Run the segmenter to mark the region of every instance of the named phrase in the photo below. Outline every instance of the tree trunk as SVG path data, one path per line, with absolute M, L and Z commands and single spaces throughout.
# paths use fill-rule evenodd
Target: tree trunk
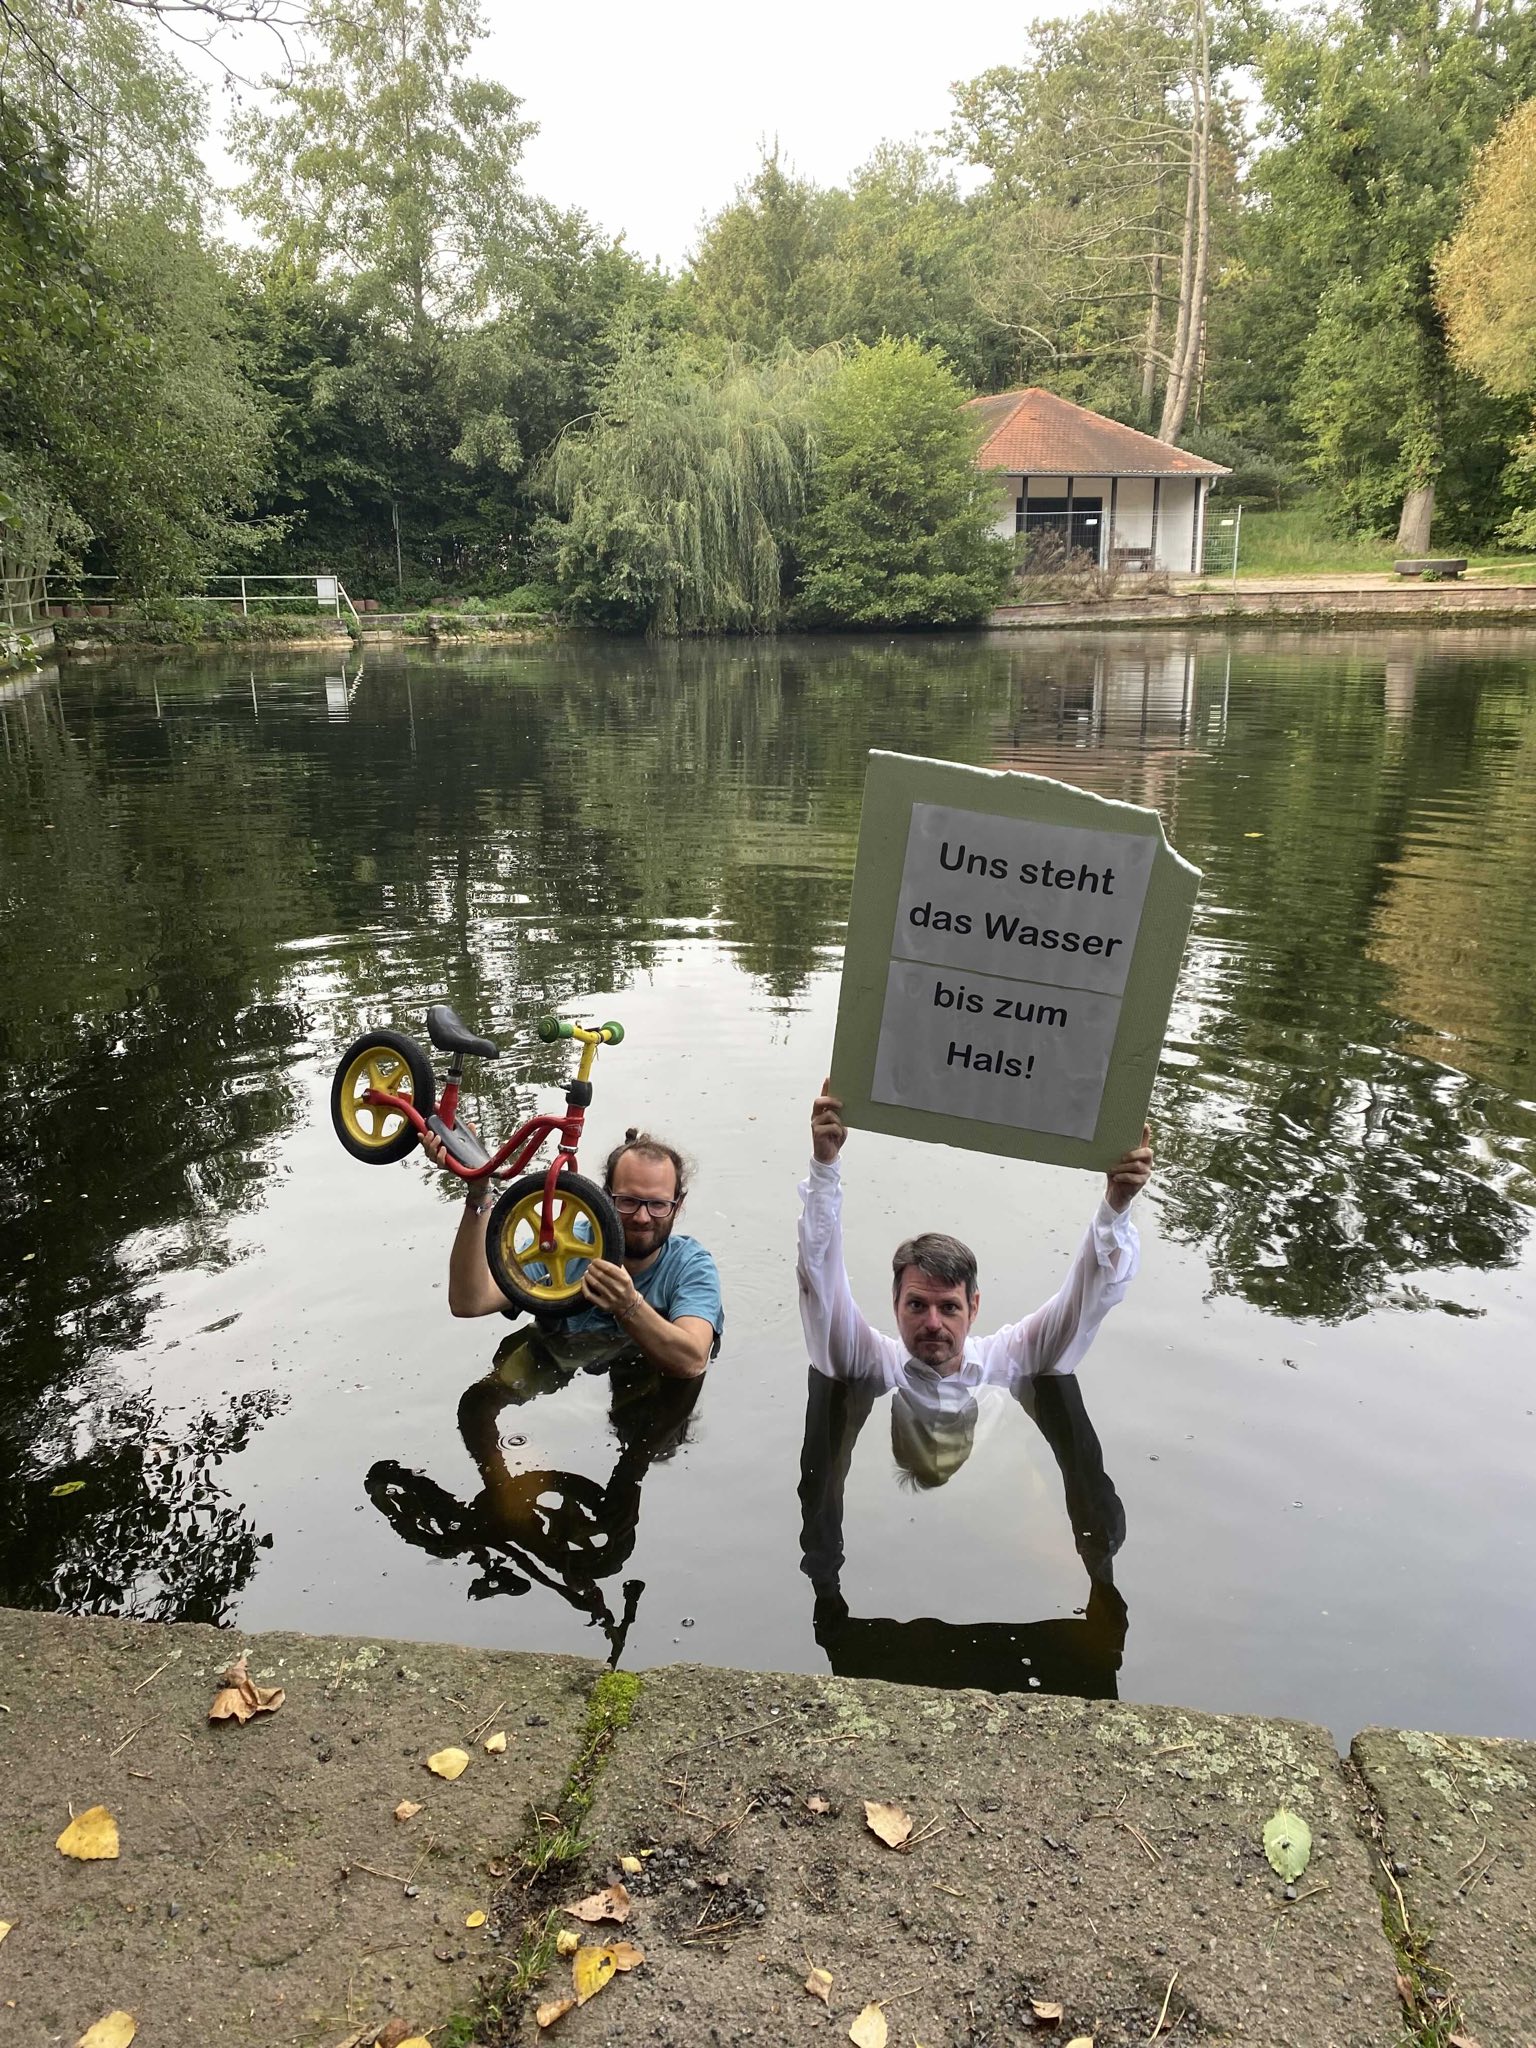
M 1150 298 L 1144 337 L 1139 419 L 1143 428 L 1150 428 L 1154 404 L 1157 363 L 1157 344 L 1159 339 L 1163 258 L 1159 252 L 1152 257 L 1150 276 Z
M 1409 489 L 1404 495 L 1396 543 L 1407 557 L 1426 555 L 1429 550 L 1435 502 L 1435 484 L 1431 482 Z
M 1194 77 L 1195 118 L 1192 126 L 1190 178 L 1186 210 L 1186 238 L 1181 263 L 1181 296 L 1179 328 L 1158 438 L 1173 444 L 1182 432 L 1195 381 L 1203 337 L 1209 268 L 1210 219 L 1209 178 L 1211 148 L 1211 86 L 1209 40 L 1205 0 L 1196 0 L 1196 67 Z

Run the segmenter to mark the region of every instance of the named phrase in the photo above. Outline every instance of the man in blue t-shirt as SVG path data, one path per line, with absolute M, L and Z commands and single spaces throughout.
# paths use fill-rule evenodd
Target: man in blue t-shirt
M 712 1256 L 695 1239 L 673 1233 L 687 1191 L 685 1162 L 674 1147 L 632 1128 L 607 1159 L 603 1181 L 625 1229 L 625 1257 L 620 1265 L 594 1258 L 585 1269 L 582 1286 L 590 1307 L 563 1320 L 565 1331 L 624 1335 L 662 1372 L 681 1377 L 701 1376 L 717 1350 L 724 1325 L 718 1274 Z M 490 1272 L 485 1253 L 486 1219 L 499 1191 L 484 1179 L 466 1184 L 466 1196 L 450 1259 L 449 1308 L 459 1318 L 513 1312 Z M 429 1134 L 422 1146 L 438 1166 L 446 1162 L 441 1142 Z

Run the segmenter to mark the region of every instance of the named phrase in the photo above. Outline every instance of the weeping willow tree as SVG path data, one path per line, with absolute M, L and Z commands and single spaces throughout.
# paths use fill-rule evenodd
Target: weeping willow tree
M 830 353 L 788 353 L 764 363 L 732 363 L 713 373 L 681 344 L 653 345 L 639 338 L 621 350 L 590 424 L 561 438 L 547 465 L 545 482 L 558 518 L 546 530 L 558 582 L 572 611 L 597 623 L 664 636 L 769 630 L 782 612 L 782 541 L 802 509 L 811 450 L 810 401 L 834 360 Z

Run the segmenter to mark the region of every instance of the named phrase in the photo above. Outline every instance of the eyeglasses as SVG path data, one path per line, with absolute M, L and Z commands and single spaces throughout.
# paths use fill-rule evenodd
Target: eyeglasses
M 648 1217 L 663 1221 L 680 1205 L 677 1198 L 646 1198 L 627 1195 L 614 1195 L 612 1199 L 615 1207 L 621 1218 L 632 1218 L 644 1212 Z

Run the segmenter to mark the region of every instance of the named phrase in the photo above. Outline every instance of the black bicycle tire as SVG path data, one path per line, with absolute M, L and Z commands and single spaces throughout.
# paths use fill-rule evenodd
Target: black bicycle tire
M 333 1127 L 344 1149 L 355 1158 L 369 1165 L 390 1165 L 408 1157 L 420 1141 L 414 1126 L 406 1121 L 401 1131 L 379 1146 L 369 1145 L 357 1139 L 347 1128 L 342 1112 L 343 1083 L 349 1070 L 363 1051 L 375 1046 L 395 1052 L 405 1060 L 411 1076 L 413 1103 L 424 1120 L 431 1117 L 435 1106 L 435 1078 L 429 1057 L 419 1043 L 405 1034 L 382 1028 L 362 1034 L 343 1053 L 333 1076 L 330 1107 Z
M 542 1192 L 547 1175 L 538 1172 L 520 1177 L 503 1191 L 491 1211 L 486 1230 L 486 1257 L 493 1279 L 510 1304 L 527 1314 L 562 1319 L 590 1306 L 578 1283 L 564 1299 L 554 1300 L 534 1295 L 519 1283 L 515 1271 L 501 1254 L 501 1230 L 511 1211 L 529 1195 Z M 616 1264 L 625 1256 L 623 1227 L 609 1195 L 594 1180 L 565 1171 L 558 1176 L 555 1192 L 572 1194 L 583 1202 L 598 1223 L 599 1239 L 592 1255 Z

